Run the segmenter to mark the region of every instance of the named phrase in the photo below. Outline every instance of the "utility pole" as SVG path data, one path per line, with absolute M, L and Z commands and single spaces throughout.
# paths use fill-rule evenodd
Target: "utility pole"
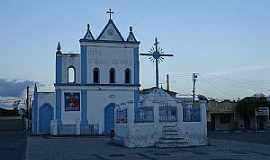
M 169 74 L 167 74 L 166 77 L 167 90 L 167 91 L 171 90 L 169 88 Z
M 29 129 L 29 86 L 27 86 L 27 91 L 26 104 L 26 111 L 27 125 L 27 129 Z
M 193 92 L 192 97 L 193 95 L 192 100 L 193 105 L 195 101 L 195 89 L 196 85 L 195 87 L 196 81 L 197 79 L 199 74 L 197 73 L 193 73 L 192 76 L 193 83 L 193 87 L 192 94 Z

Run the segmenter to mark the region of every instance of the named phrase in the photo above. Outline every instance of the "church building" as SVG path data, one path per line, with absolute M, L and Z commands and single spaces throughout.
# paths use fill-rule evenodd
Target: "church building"
M 32 112 L 32 134 L 37 135 L 45 134 L 58 135 L 107 135 L 114 131 L 115 133 L 115 142 L 129 147 L 142 147 L 160 144 L 162 147 L 162 142 L 158 143 L 161 137 L 165 127 L 169 128 L 169 130 L 178 132 L 179 127 L 184 135 L 192 139 L 192 134 L 197 141 L 190 141 L 190 144 L 205 144 L 207 140 L 206 123 L 206 114 L 204 101 L 199 103 L 199 110 L 194 110 L 199 118 L 192 116 L 193 111 L 191 107 L 186 107 L 188 112 L 183 113 L 185 106 L 190 106 L 190 104 L 184 104 L 180 99 L 175 96 L 170 95 L 162 89 L 156 87 L 148 93 L 144 93 L 140 91 L 139 64 L 139 47 L 140 43 L 136 38 L 131 27 L 129 27 L 129 32 L 126 38 L 124 38 L 111 18 L 111 10 L 110 17 L 106 25 L 98 37 L 94 37 L 90 29 L 90 25 L 87 25 L 86 33 L 80 41 L 80 53 L 66 53 L 62 51 L 60 43 L 58 43 L 56 54 L 56 69 L 55 92 L 39 92 L 36 85 L 34 91 L 34 96 Z M 187 116 L 192 117 L 185 122 L 193 119 L 197 122 L 182 125 L 183 120 L 183 116 Z M 142 137 L 149 137 L 144 141 Z M 145 129 L 151 130 L 148 134 Z M 186 131 L 186 126 L 191 131 Z M 183 144 L 187 144 L 186 140 Z

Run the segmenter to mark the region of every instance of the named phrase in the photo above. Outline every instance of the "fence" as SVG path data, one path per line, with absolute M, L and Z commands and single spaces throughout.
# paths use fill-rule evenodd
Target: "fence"
M 99 124 L 89 124 L 90 135 L 99 135 Z
M 154 113 L 152 105 L 151 107 L 142 107 L 138 108 L 136 112 L 135 113 L 135 122 L 139 123 L 148 122 L 154 122 Z
M 198 105 L 184 105 L 183 108 L 183 121 L 186 122 L 200 122 L 201 120 L 201 113 L 200 106 Z
M 177 108 L 176 106 L 172 106 L 168 104 L 163 104 L 159 106 L 159 121 L 162 122 L 173 122 L 177 121 Z

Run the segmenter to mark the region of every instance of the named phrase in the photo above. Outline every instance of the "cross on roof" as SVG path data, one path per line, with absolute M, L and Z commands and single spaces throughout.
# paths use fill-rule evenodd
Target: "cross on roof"
M 156 51 L 159 43 L 157 39 L 157 38 L 156 36 L 154 46 L 156 47 Z
M 114 15 L 114 13 L 111 9 L 110 7 L 109 10 L 105 13 L 109 13 L 109 14 L 110 20 L 113 13 Z
M 164 52 L 162 48 L 158 47 L 159 42 L 158 41 L 156 37 L 155 40 L 154 47 L 152 47 L 148 53 L 142 53 L 139 55 L 145 56 L 149 56 L 149 59 L 156 63 L 156 87 L 159 88 L 159 68 L 158 63 L 163 61 L 165 56 L 173 56 L 173 54 L 164 54 Z

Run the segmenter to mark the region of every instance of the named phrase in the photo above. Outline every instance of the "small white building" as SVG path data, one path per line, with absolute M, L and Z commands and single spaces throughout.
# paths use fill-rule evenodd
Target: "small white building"
M 184 103 L 179 99 L 170 95 L 163 89 L 154 88 L 150 93 L 140 95 L 139 107 L 135 110 L 132 106 L 133 104 L 138 102 L 131 102 L 131 101 L 117 105 L 115 109 L 115 135 L 114 139 L 116 143 L 129 147 L 147 147 L 151 146 L 164 147 L 178 147 L 200 145 L 204 145 L 208 144 L 207 133 L 206 106 L 206 102 L 202 101 L 193 106 L 192 103 Z

